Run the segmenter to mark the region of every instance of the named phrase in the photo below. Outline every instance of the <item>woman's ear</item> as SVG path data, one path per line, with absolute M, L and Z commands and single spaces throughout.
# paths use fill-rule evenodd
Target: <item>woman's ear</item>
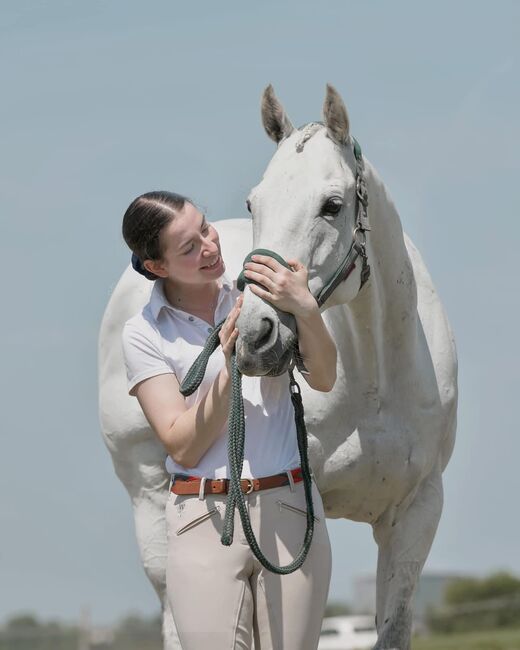
M 168 274 L 164 267 L 163 263 L 161 261 L 146 259 L 141 265 L 148 271 L 160 277 L 167 277 Z

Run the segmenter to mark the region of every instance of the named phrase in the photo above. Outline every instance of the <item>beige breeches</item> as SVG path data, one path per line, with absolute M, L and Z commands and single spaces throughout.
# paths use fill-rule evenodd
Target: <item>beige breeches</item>
M 321 497 L 313 480 L 313 500 L 316 519 L 314 535 L 309 554 L 301 568 L 291 574 L 279 576 L 264 569 L 250 550 L 244 535 L 238 511 L 235 515 L 234 542 L 228 548 L 220 542 L 227 495 L 183 496 L 170 493 L 166 510 L 168 532 L 167 593 L 183 650 L 251 650 L 316 650 L 329 587 L 331 572 L 331 552 Z M 252 527 L 262 550 L 271 562 L 284 565 L 292 561 L 301 547 L 306 526 L 303 481 L 295 484 L 251 493 L 246 496 Z

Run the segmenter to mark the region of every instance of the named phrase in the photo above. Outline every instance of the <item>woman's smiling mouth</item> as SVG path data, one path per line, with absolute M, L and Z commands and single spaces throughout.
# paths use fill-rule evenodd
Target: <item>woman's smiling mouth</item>
M 217 258 L 214 262 L 214 263 L 201 267 L 201 270 L 211 270 L 217 267 L 219 264 L 221 260 L 221 258 L 220 253 Z

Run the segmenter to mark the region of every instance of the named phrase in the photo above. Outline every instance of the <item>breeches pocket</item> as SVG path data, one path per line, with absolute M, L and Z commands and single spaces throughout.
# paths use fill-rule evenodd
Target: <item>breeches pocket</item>
M 213 524 L 213 527 L 221 518 L 221 513 L 223 513 L 223 505 L 219 502 L 211 502 L 205 499 L 201 500 L 196 496 L 188 495 L 176 495 L 172 493 L 168 500 L 167 509 L 167 517 L 168 533 L 169 537 L 178 537 L 188 534 L 191 530 Z

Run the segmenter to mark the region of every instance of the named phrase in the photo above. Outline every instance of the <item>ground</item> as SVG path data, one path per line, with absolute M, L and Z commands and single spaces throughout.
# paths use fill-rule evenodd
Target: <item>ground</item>
M 520 650 L 520 628 L 502 630 L 482 631 L 471 634 L 466 634 L 438 635 L 426 638 L 414 638 L 412 642 L 412 650 Z

